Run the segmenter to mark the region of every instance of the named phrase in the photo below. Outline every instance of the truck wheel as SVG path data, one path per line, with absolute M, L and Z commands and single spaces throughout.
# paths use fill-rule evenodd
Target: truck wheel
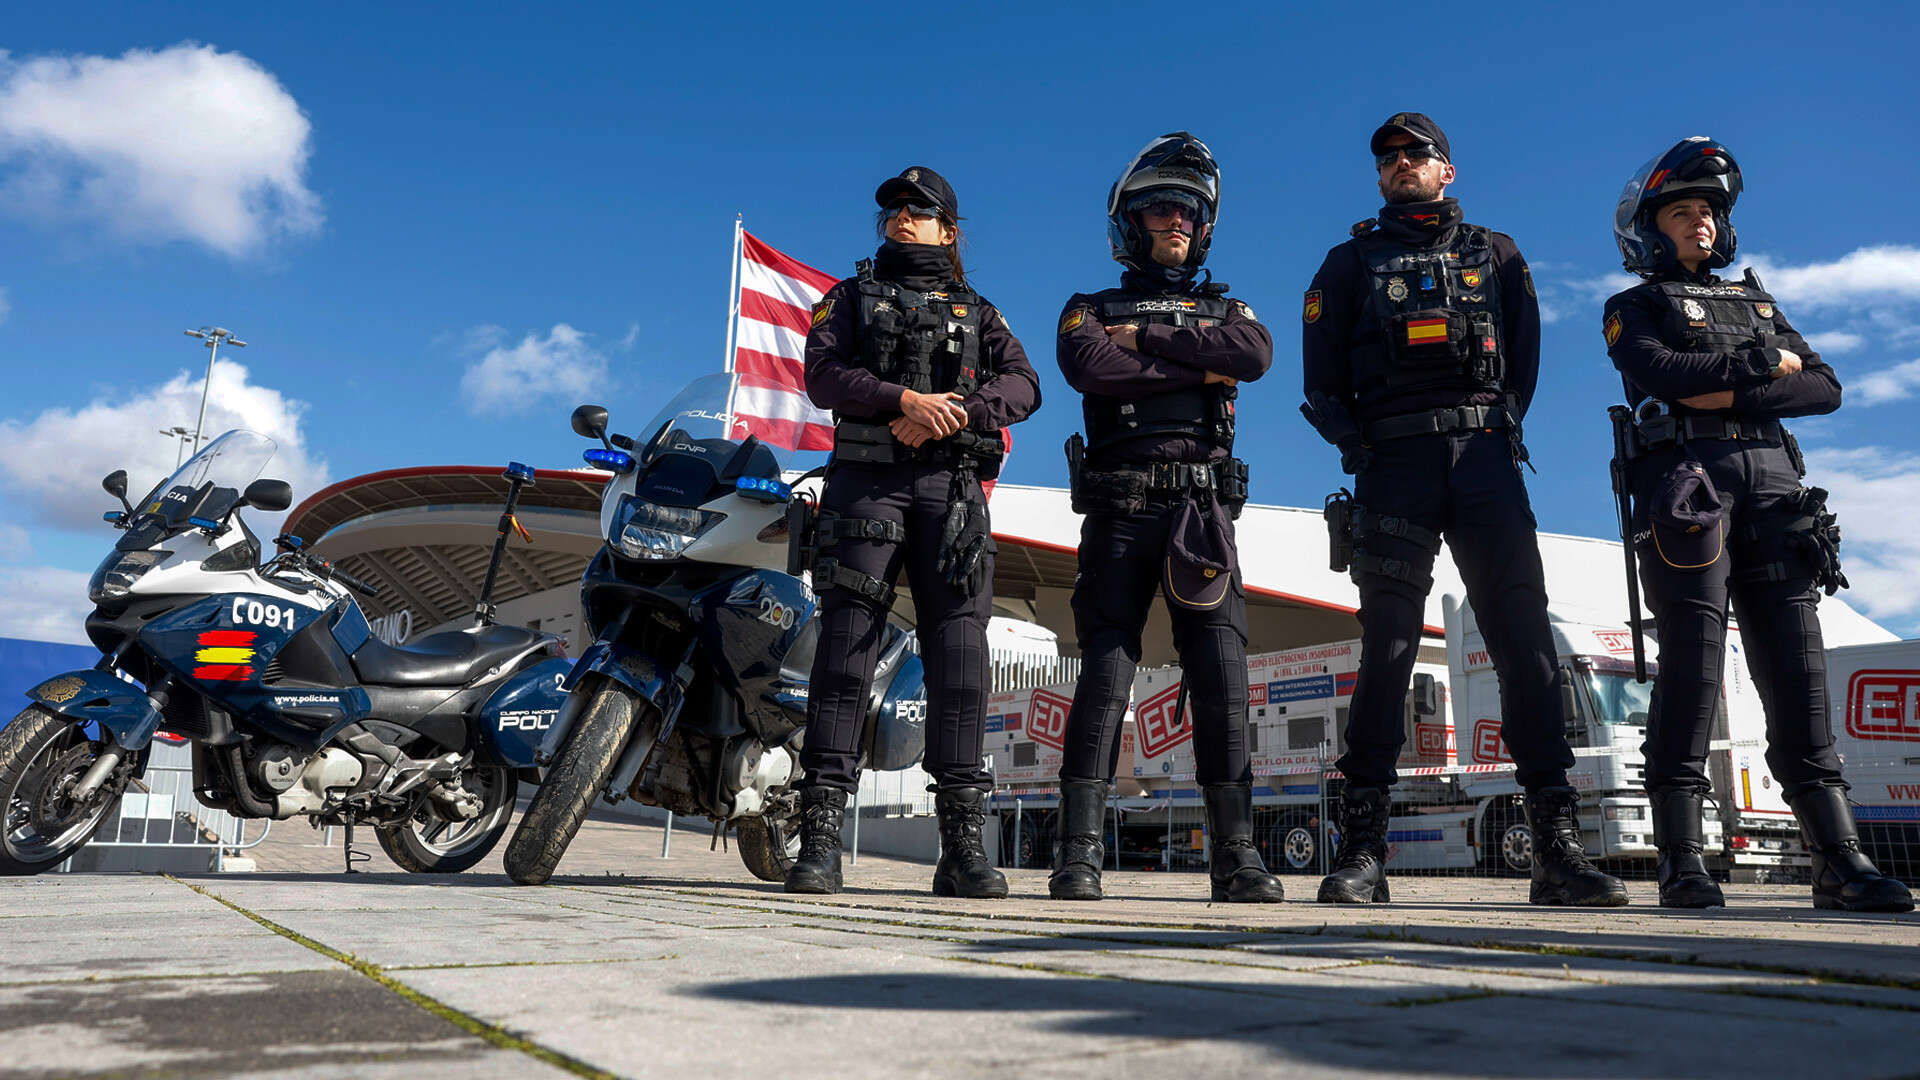
M 799 855 L 800 839 L 797 823 L 791 819 L 777 820 L 763 815 L 741 818 L 736 824 L 736 840 L 743 863 L 759 880 L 782 883 Z
M 1496 840 L 1498 863 L 1501 869 L 1517 874 L 1529 874 L 1533 863 L 1533 839 L 1530 829 L 1523 821 L 1517 822 L 1510 821 L 1505 823 Z
M 0 857 L 0 875 L 18 876 L 33 875 L 54 868 L 86 844 L 117 805 L 133 770 L 124 769 L 84 803 L 76 803 L 64 794 L 94 763 L 101 746 L 90 741 L 79 726 L 36 704 L 24 709 L 0 733 Z
M 619 684 L 596 679 L 597 690 L 588 688 L 595 695 L 548 771 L 511 840 L 503 861 L 508 875 L 521 884 L 545 884 L 613 772 L 635 726 L 637 709 L 633 693 Z
M 405 824 L 379 827 L 376 831 L 380 845 L 396 865 L 411 873 L 461 873 L 481 861 L 497 844 L 509 824 L 517 796 L 518 778 L 513 770 L 502 767 L 469 769 L 461 779 L 463 785 L 480 796 L 483 805 L 475 818 L 455 821 L 442 816 L 431 800 Z
M 1290 873 L 1312 873 L 1317 871 L 1320 849 L 1315 830 L 1309 823 L 1295 821 L 1286 826 L 1282 835 L 1280 845 L 1280 858 L 1274 868 Z

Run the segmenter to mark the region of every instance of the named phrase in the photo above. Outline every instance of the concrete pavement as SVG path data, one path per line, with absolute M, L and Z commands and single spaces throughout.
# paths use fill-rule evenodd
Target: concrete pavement
M 1070 905 L 1046 900 L 1043 873 L 1016 871 L 1009 902 L 939 900 L 926 894 L 927 866 L 863 856 L 839 897 L 788 897 L 688 831 L 675 834 L 674 859 L 659 860 L 659 827 L 592 821 L 550 887 L 518 888 L 494 873 L 435 879 L 399 874 L 379 856 L 366 874 L 340 875 L 338 849 L 300 846 L 314 837 L 289 825 L 256 852 L 261 873 L 219 876 L 56 875 L 0 881 L 0 1077 L 969 1076 L 1185 1075 L 1200 1070 L 1279 1076 L 1769 1077 L 1826 1073 L 1846 1059 L 1850 1077 L 1920 1076 L 1920 918 L 1814 912 L 1796 887 L 1730 886 L 1728 910 L 1685 914 L 1653 908 L 1652 886 L 1634 882 L 1634 907 L 1601 913 L 1531 908 L 1522 881 L 1397 877 L 1393 905 L 1343 909 L 1309 903 L 1314 878 L 1287 878 L 1294 901 L 1266 908 L 1207 904 L 1200 875 L 1110 874 L 1107 903 Z

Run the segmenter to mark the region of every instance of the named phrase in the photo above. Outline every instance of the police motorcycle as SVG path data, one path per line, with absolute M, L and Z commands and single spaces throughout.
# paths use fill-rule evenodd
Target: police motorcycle
M 605 544 L 582 575 L 583 609 L 594 639 L 566 678 L 567 702 L 537 751 L 546 775 L 505 852 L 505 870 L 524 885 L 546 882 L 597 797 L 613 804 L 626 799 L 713 821 L 716 843 L 731 827 L 745 866 L 760 880 L 783 881 L 799 852 L 796 780 L 819 623 L 807 565 L 822 468 L 798 475 L 783 470 L 783 452 L 751 433 L 747 404 L 768 390 L 752 375 L 717 374 L 693 381 L 642 429 L 645 442 L 609 432 L 607 409 L 583 404 L 571 417 L 574 432 L 602 444 L 583 453 L 587 464 L 613 472 L 604 490 L 601 520 Z M 924 746 L 925 678 L 910 635 L 888 622 L 862 738 L 868 768 L 898 769 L 919 761 Z
M 139 784 L 156 732 L 191 741 L 194 792 L 201 804 L 245 818 L 283 820 L 296 817 L 347 828 L 347 870 L 353 871 L 352 828 L 369 824 L 391 860 L 412 873 L 458 873 L 482 859 L 506 832 L 521 777 L 531 775 L 537 727 L 558 713 L 566 664 L 557 638 L 517 627 L 487 625 L 436 633 L 399 648 L 375 638 L 353 594 L 376 591 L 281 536 L 278 554 L 262 564 L 260 542 L 239 513 L 244 507 L 275 514 L 291 505 L 289 484 L 259 476 L 276 448 L 271 438 L 237 429 L 210 442 L 137 504 L 128 504 L 126 471 L 111 472 L 102 484 L 124 507 L 103 516 L 121 534 L 89 582 L 88 636 L 104 655 L 94 667 L 51 677 L 26 692 L 32 703 L 0 732 L 0 873 L 25 876 L 55 867 L 87 843 L 131 784 Z

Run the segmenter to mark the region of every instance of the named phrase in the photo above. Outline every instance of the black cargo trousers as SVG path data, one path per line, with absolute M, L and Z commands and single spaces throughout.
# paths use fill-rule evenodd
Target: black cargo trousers
M 1072 607 L 1083 665 L 1066 725 L 1061 779 L 1110 781 L 1117 769 L 1120 731 L 1142 649 L 1142 636 L 1155 594 L 1160 588 L 1170 532 L 1184 495 L 1154 497 L 1140 514 L 1088 514 L 1083 521 Z M 1197 782 L 1204 784 L 1251 781 L 1247 733 L 1246 607 L 1241 573 L 1236 565 L 1225 602 L 1202 612 L 1167 603 L 1193 720 Z
M 1566 738 L 1535 518 L 1506 430 L 1498 429 L 1407 436 L 1375 442 L 1371 466 L 1355 477 L 1354 504 L 1370 515 L 1397 517 L 1447 540 L 1499 680 L 1502 738 L 1517 767 L 1517 781 L 1525 789 L 1565 785 L 1573 757 Z M 1354 568 L 1361 600 L 1362 653 L 1346 734 L 1347 748 L 1337 765 L 1352 786 L 1385 787 L 1397 782 L 1396 763 L 1405 740 L 1404 707 L 1424 625 L 1424 611 L 1437 549 L 1404 537 L 1375 532 L 1358 542 L 1361 553 L 1411 567 L 1406 576 Z
M 835 462 L 828 467 L 820 510 L 851 518 L 891 521 L 905 526 L 906 542 L 842 538 L 821 552 L 851 569 L 893 585 L 904 565 L 917 620 L 919 651 L 924 665 L 928 697 L 925 755 L 922 766 L 941 790 L 991 788 L 991 777 L 983 765 L 984 722 L 989 679 L 986 628 L 991 613 L 993 544 L 988 546 L 985 588 L 970 598 L 951 586 L 936 567 L 954 476 L 951 467 L 921 462 L 874 464 Z M 872 600 L 846 588 L 819 589 L 821 628 L 810 685 L 807 729 L 800 760 L 804 773 L 800 787 L 828 786 L 850 791 L 857 789 L 861 736 L 887 612 Z M 975 491 L 975 511 L 985 513 L 985 501 Z
M 1739 624 L 1749 670 L 1764 707 L 1768 745 L 1766 761 L 1787 800 L 1817 786 L 1845 786 L 1830 728 L 1824 646 L 1816 607 L 1821 597 L 1812 560 L 1779 525 L 1781 501 L 1800 488 L 1798 471 L 1780 440 L 1691 439 L 1682 446 L 1662 448 L 1635 460 L 1631 473 L 1640 577 L 1656 621 L 1659 653 L 1645 743 L 1646 789 L 1677 788 L 1707 793 L 1712 788 L 1705 761 L 1720 701 L 1729 603 Z M 1675 568 L 1652 543 L 1646 509 L 1664 477 L 1684 459 L 1703 465 L 1727 512 L 1723 547 L 1708 565 Z

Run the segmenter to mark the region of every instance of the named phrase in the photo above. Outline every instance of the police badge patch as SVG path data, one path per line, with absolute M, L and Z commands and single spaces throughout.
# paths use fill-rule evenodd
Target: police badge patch
M 1257 322 L 1253 309 L 1244 302 L 1235 300 L 1233 303 L 1240 315 L 1247 320 Z
M 968 314 L 968 306 L 961 304 L 957 304 L 952 307 L 953 314 L 957 318 L 965 318 Z
M 1523 264 L 1522 270 L 1523 284 L 1527 293 L 1530 297 L 1536 296 L 1535 287 L 1530 274 L 1530 267 Z
M 1704 307 L 1696 300 L 1689 298 L 1682 301 L 1683 312 L 1686 318 L 1697 323 L 1704 323 L 1707 317 L 1707 313 Z
M 1059 326 L 1058 334 L 1063 336 L 1079 328 L 1084 323 L 1088 308 L 1083 307 L 1075 307 L 1064 315 Z
M 1610 347 L 1616 343 L 1622 332 L 1622 320 L 1618 311 L 1609 314 L 1603 325 L 1603 333 L 1606 343 Z
M 1404 301 L 1408 295 L 1408 288 L 1404 279 L 1396 276 L 1389 279 L 1386 289 L 1387 297 L 1394 302 Z
M 1773 305 L 1766 303 L 1757 304 L 1757 314 L 1764 319 L 1771 319 L 1773 316 Z
M 1322 290 L 1309 290 L 1305 295 L 1303 314 L 1304 323 L 1310 324 L 1315 323 L 1321 315 L 1322 309 Z
M 1464 285 L 1468 288 L 1478 288 L 1482 279 L 1481 271 L 1476 268 L 1466 268 L 1461 271 L 1461 278 Z

